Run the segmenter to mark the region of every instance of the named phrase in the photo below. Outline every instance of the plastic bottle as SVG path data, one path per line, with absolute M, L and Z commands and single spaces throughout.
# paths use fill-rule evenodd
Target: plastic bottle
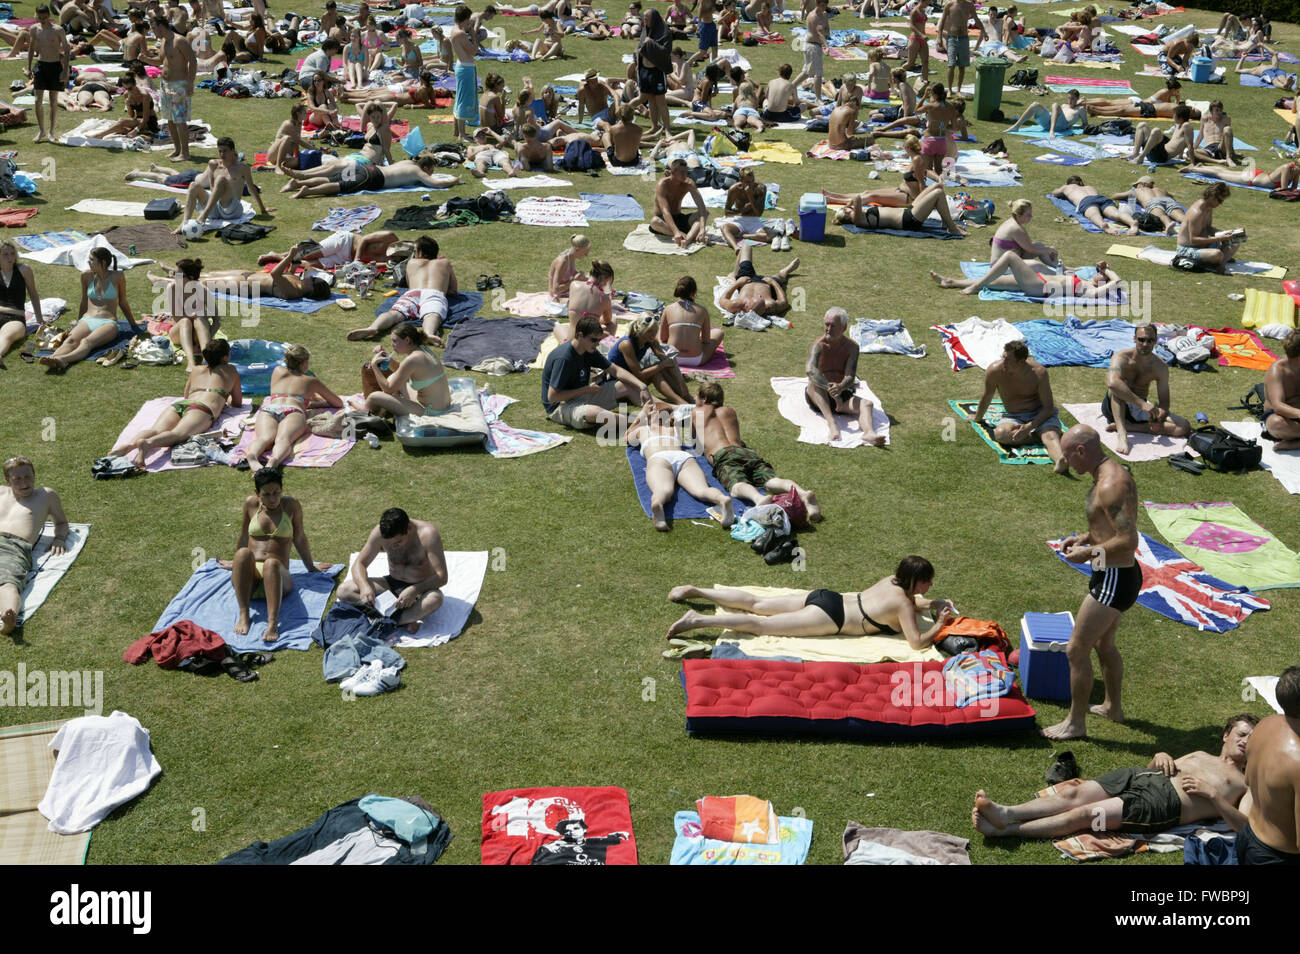
M 378 437 L 373 433 L 368 432 L 364 436 L 366 441 L 372 449 L 379 450 L 381 445 Z
M 1197 423 L 1203 425 L 1208 424 L 1208 416 L 1203 412 L 1198 412 L 1195 416 Z

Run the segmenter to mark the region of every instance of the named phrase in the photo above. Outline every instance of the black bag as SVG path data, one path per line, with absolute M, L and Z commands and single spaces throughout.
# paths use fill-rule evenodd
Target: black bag
M 1239 406 L 1227 408 L 1230 410 L 1245 410 L 1258 420 L 1263 421 L 1265 417 L 1264 405 L 1266 398 L 1265 387 L 1263 383 L 1258 383 L 1240 399 Z
M 605 168 L 604 162 L 600 155 L 584 140 L 573 140 L 566 145 L 563 157 L 555 164 L 562 170 L 571 172 L 600 170 Z
M 1009 82 L 1009 85 L 1020 87 L 1032 87 L 1038 85 L 1038 70 L 1018 69 L 1012 76 Z
M 265 226 L 247 222 L 225 226 L 215 233 L 227 244 L 247 244 L 265 237 L 273 230 L 275 226 Z
M 1258 466 L 1262 456 L 1262 448 L 1254 441 L 1247 441 L 1215 425 L 1206 425 L 1196 429 L 1188 439 L 1189 446 L 1201 456 L 1211 468 L 1220 471 L 1244 471 Z
M 153 199 L 146 204 L 144 216 L 146 220 L 165 220 L 173 218 L 180 213 L 180 206 L 176 198 L 164 198 Z
M 1141 212 L 1135 217 L 1140 231 L 1150 233 L 1163 233 L 1164 227 L 1161 221 L 1155 214 L 1147 212 Z

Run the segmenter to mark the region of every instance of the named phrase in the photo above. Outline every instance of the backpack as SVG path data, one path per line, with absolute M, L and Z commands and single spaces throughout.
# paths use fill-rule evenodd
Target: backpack
M 1229 410 L 1244 410 L 1262 422 L 1265 418 L 1264 404 L 1266 399 L 1265 387 L 1263 383 L 1258 383 L 1242 397 L 1237 407 L 1230 407 Z
M 595 152 L 586 140 L 573 140 L 566 145 L 563 156 L 558 164 L 561 169 L 572 172 L 597 170 L 605 168 L 603 159 Z
M 1009 85 L 1020 87 L 1032 87 L 1038 85 L 1038 70 L 1018 69 L 1012 76 L 1009 81 Z
M 1155 214 L 1147 212 L 1141 212 L 1135 217 L 1140 231 L 1152 233 L 1159 233 L 1163 234 L 1164 228 L 1160 220 Z
M 1257 442 L 1244 440 L 1217 426 L 1206 425 L 1196 429 L 1188 439 L 1188 445 L 1199 454 L 1211 468 L 1220 471 L 1244 471 L 1258 466 L 1262 457 L 1262 449 Z
M 275 227 L 271 226 L 258 225 L 250 222 L 228 225 L 218 230 L 216 234 L 227 244 L 245 244 L 265 238 Z

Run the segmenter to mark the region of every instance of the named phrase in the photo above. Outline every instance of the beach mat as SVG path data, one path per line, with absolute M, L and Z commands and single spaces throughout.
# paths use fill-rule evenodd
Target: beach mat
M 1107 424 L 1100 410 L 1100 397 L 1097 402 L 1085 404 L 1065 404 L 1060 406 L 1080 423 L 1087 424 L 1098 432 L 1105 447 L 1122 460 L 1130 462 L 1152 461 L 1177 455 L 1188 451 L 1187 438 L 1133 432 L 1129 432 L 1130 454 L 1120 455 L 1117 449 L 1118 438 L 1115 432 L 1106 430 Z
M 46 523 L 33 549 L 32 560 L 33 571 L 29 576 L 21 597 L 20 624 L 30 619 L 46 601 L 53 589 L 70 568 L 84 548 L 91 525 L 83 523 L 71 523 L 65 545 L 65 553 L 58 555 L 49 553 L 54 537 L 53 523 Z
M 118 446 L 152 426 L 162 412 L 173 403 L 180 401 L 181 397 L 161 397 L 146 401 L 118 436 L 113 446 Z M 243 422 L 252 410 L 247 404 L 241 408 L 225 407 L 220 417 L 203 433 L 207 434 L 219 431 L 227 437 L 234 438 L 243 430 Z M 151 473 L 180 469 L 196 469 L 205 465 L 176 465 L 171 462 L 171 447 L 159 447 L 151 450 L 145 457 L 145 469 Z
M 309 428 L 294 443 L 291 456 L 284 462 L 284 466 L 307 468 L 320 468 L 334 466 L 355 444 L 357 439 L 335 438 L 314 434 Z M 236 462 L 245 458 L 255 437 L 254 427 L 245 429 L 236 448 L 230 453 Z M 308 408 L 310 414 L 316 412 L 312 409 Z
M 430 647 L 442 645 L 461 635 L 470 618 L 480 594 L 489 562 L 489 551 L 449 551 L 444 553 L 449 580 L 441 589 L 444 598 L 441 606 L 421 623 L 416 633 L 409 633 L 403 626 L 395 647 Z M 397 596 L 386 590 L 377 593 L 375 608 L 386 615 L 393 613 Z M 367 576 L 382 579 L 388 572 L 387 554 L 381 552 L 367 568 Z M 359 556 L 359 552 L 350 554 L 348 563 L 349 575 Z
M 822 444 L 842 449 L 861 447 L 864 443 L 860 426 L 856 418 L 841 414 L 835 415 L 842 435 L 834 444 L 829 441 L 829 433 L 825 422 L 819 413 L 808 406 L 805 396 L 807 377 L 788 378 L 774 377 L 770 379 L 771 388 L 778 396 L 778 410 L 782 416 L 799 428 L 798 441 L 802 443 Z M 873 401 L 872 425 L 877 434 L 884 437 L 886 446 L 890 443 L 890 421 L 879 400 L 860 377 L 855 392 L 856 396 Z
M 1227 501 L 1162 504 L 1146 501 L 1144 505 L 1148 516 L 1162 535 L 1185 557 L 1201 565 L 1207 572 L 1236 586 L 1254 591 L 1267 589 L 1300 587 L 1300 557 L 1269 531 L 1251 519 L 1235 505 Z
M 48 830 L 48 821 L 36 807 L 45 795 L 55 766 L 55 751 L 48 746 L 61 727 L 71 720 L 0 727 L 0 865 L 84 865 L 92 831 L 62 836 Z
M 665 518 L 670 522 L 681 519 L 709 519 L 709 509 L 717 506 L 698 500 L 678 485 L 674 494 L 665 507 Z M 629 445 L 625 449 L 625 455 L 631 471 L 635 489 L 645 516 L 651 518 L 651 493 L 646 480 L 646 460 L 639 449 Z M 726 489 L 719 482 L 710 463 L 702 455 L 694 457 L 703 472 L 710 486 L 727 495 Z M 733 504 L 737 519 L 748 508 L 744 502 L 733 498 Z
M 993 436 L 994 431 L 1004 414 L 1004 406 L 1000 400 L 992 400 L 985 412 L 985 419 L 978 423 L 974 418 L 980 401 L 966 401 L 949 400 L 950 407 L 960 415 L 983 441 L 998 454 L 999 462 L 1006 464 L 1044 464 L 1049 465 L 1053 463 L 1045 447 L 1040 443 L 1013 447 L 1000 444 Z

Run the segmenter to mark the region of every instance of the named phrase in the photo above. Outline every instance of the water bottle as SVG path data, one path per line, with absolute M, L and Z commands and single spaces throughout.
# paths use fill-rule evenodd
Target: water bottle
M 1195 416 L 1196 421 L 1201 425 L 1205 425 L 1208 424 L 1208 416 L 1203 412 L 1198 412 Z
M 372 432 L 367 432 L 364 436 L 366 441 L 372 449 L 376 450 L 380 449 L 380 442 L 378 437 Z
M 129 257 L 134 258 L 136 254 L 136 246 L 132 243 L 128 248 L 128 253 Z

